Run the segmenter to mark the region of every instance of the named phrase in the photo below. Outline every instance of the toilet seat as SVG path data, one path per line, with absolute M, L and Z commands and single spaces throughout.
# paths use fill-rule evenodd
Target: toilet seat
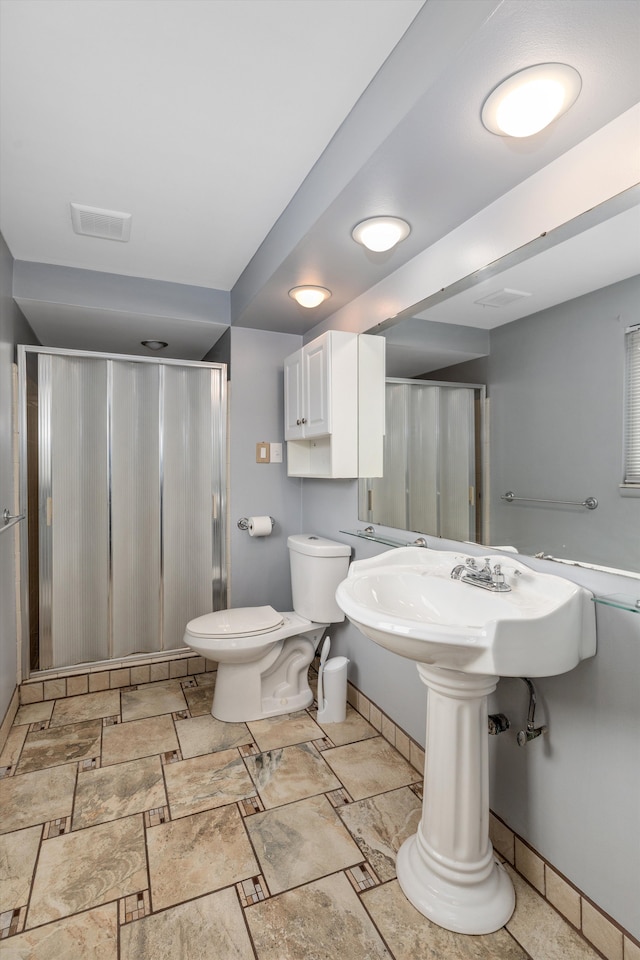
M 193 636 L 213 639 L 235 638 L 262 635 L 276 630 L 284 624 L 284 616 L 268 605 L 257 607 L 229 608 L 204 615 L 193 620 L 187 624 L 187 632 Z
M 219 611 L 196 618 L 186 625 L 184 643 L 204 658 L 218 662 L 219 668 L 223 665 L 245 665 L 261 659 L 264 664 L 274 651 L 278 655 L 276 648 L 282 645 L 289 637 L 318 634 L 316 641 L 317 645 L 327 624 L 315 624 L 294 612 L 280 613 L 269 607 L 239 608 Z M 237 629 L 241 626 L 253 627 L 253 632 L 222 632 L 226 626 L 227 630 Z

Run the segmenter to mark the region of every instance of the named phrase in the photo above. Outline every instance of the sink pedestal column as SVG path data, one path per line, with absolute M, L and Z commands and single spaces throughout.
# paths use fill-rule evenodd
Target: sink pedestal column
M 497 685 L 499 677 L 467 674 L 419 663 L 417 669 L 428 690 L 423 811 L 418 831 L 401 846 L 397 859 L 397 877 L 403 891 L 409 900 L 423 915 L 444 928 L 466 934 L 486 934 L 501 928 L 511 916 L 516 901 L 513 886 L 504 868 L 494 860 L 489 834 L 487 698 Z

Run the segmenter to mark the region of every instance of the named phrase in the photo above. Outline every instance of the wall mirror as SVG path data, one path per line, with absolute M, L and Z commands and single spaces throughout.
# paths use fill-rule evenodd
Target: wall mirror
M 387 390 L 400 393 L 399 377 L 486 388 L 486 402 L 480 393 L 475 402 L 485 406 L 487 454 L 484 491 L 484 509 L 472 519 L 465 537 L 460 509 L 444 511 L 434 508 L 448 482 L 458 490 L 469 486 L 469 460 L 450 458 L 451 480 L 438 468 L 438 442 L 450 427 L 444 405 L 436 418 L 435 392 L 418 419 L 429 435 L 418 437 L 407 413 L 409 401 L 388 397 L 386 453 L 390 466 L 391 498 L 371 480 L 360 481 L 359 519 L 426 534 L 514 547 L 524 554 L 540 554 L 640 573 L 640 488 L 622 484 L 625 372 L 625 331 L 640 320 L 640 204 L 636 189 L 594 209 L 533 244 L 519 250 L 393 318 L 375 330 L 387 338 Z M 410 468 L 403 451 L 411 450 Z M 594 498 L 597 509 L 583 505 Z M 398 475 L 404 470 L 405 491 Z

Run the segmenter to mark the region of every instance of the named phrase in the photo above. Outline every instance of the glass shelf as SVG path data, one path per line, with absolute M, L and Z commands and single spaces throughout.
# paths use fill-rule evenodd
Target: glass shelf
M 402 540 L 378 534 L 375 531 L 371 532 L 365 530 L 340 530 L 341 533 L 352 536 L 393 547 L 399 547 L 414 546 L 426 548 L 428 544 L 424 538 L 418 538 L 424 542 Z
M 640 599 L 630 595 L 614 594 L 606 596 L 595 596 L 591 599 L 596 603 L 621 609 L 640 614 Z

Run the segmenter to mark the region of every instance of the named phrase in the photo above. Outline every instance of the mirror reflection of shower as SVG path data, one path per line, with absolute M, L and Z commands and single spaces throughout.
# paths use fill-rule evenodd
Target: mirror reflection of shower
M 483 542 L 483 488 L 482 441 L 485 389 L 482 385 L 390 378 L 386 382 L 386 432 L 384 440 L 384 477 L 359 480 L 359 520 L 455 540 Z
M 22 419 L 21 504 L 28 518 L 22 541 L 23 614 L 28 622 L 29 650 L 24 662 L 30 672 L 183 648 L 184 623 L 196 616 L 226 606 L 225 514 L 226 372 L 224 365 L 129 357 L 22 346 L 19 350 L 19 376 Z

